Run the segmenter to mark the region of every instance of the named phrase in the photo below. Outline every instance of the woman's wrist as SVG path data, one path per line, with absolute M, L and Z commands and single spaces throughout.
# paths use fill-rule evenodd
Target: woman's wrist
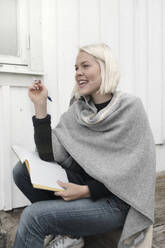
M 82 196 L 83 198 L 90 197 L 90 191 L 88 186 L 87 185 L 83 185 L 81 186 L 82 188 Z
M 45 102 L 43 103 L 36 104 L 34 105 L 35 111 L 35 115 L 37 119 L 42 119 L 46 117 L 47 115 L 47 103 Z

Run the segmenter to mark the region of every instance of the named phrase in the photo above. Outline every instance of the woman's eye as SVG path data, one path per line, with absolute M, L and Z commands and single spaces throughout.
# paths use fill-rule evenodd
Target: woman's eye
M 82 65 L 83 68 L 86 68 L 90 66 L 87 64 Z M 76 71 L 80 68 L 77 67 L 75 67 L 75 71 Z

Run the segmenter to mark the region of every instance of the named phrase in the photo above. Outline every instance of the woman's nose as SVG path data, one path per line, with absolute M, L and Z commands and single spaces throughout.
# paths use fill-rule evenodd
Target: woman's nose
M 78 68 L 76 71 L 76 75 L 79 76 L 79 75 L 83 75 L 83 73 L 81 69 L 82 68 Z

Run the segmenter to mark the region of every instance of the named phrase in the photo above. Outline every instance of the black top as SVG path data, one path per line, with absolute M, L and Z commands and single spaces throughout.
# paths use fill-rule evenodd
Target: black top
M 52 150 L 51 129 L 51 119 L 50 115 L 47 115 L 46 117 L 42 119 L 38 119 L 34 116 L 32 117 L 34 128 L 34 138 L 37 150 L 39 154 L 40 158 L 46 161 L 54 161 L 53 150 Z M 95 200 L 103 197 L 112 195 L 112 193 L 100 182 L 96 180 L 87 174 L 79 164 L 74 160 L 69 168 L 65 169 L 68 177 L 69 182 L 75 183 L 81 185 L 88 185 L 92 199 Z M 105 107 L 106 107 L 110 100 L 109 101 L 99 104 L 95 104 L 96 107 L 98 111 L 99 111 Z

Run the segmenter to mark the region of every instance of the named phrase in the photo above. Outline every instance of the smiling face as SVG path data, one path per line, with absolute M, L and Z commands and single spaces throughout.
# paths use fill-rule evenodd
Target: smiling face
M 99 63 L 95 60 L 93 56 L 83 51 L 80 51 L 77 56 L 76 61 L 75 68 L 76 72 L 75 76 L 76 82 L 78 86 L 78 90 L 81 96 L 85 96 L 90 95 L 92 96 L 94 102 L 96 103 L 98 102 L 97 100 L 99 96 L 97 92 L 99 90 L 101 83 L 101 71 Z

